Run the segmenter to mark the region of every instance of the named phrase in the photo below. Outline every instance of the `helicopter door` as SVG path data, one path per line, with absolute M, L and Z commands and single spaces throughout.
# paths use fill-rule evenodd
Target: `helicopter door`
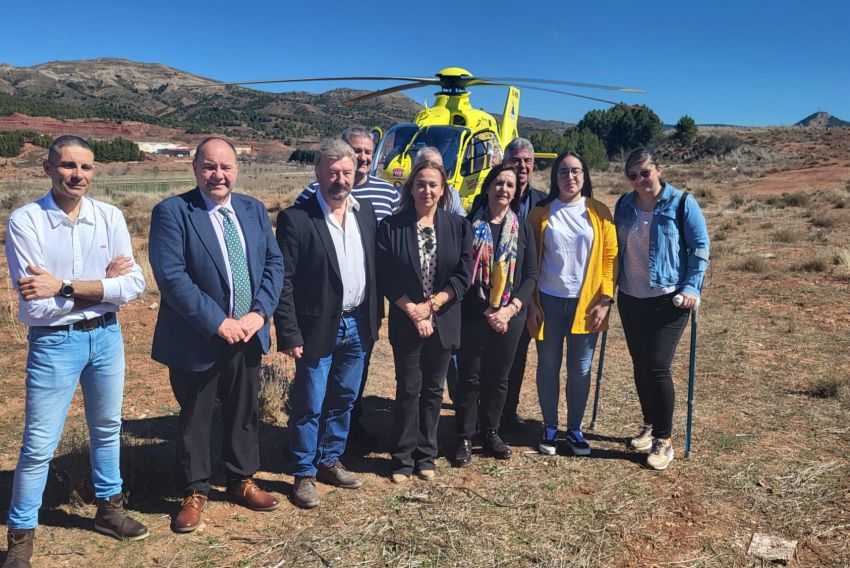
M 484 179 L 491 168 L 502 161 L 502 149 L 496 133 L 490 130 L 485 130 L 477 133 L 470 137 L 466 146 L 460 173 L 464 180 L 462 186 L 458 190 L 467 206 L 478 192 Z

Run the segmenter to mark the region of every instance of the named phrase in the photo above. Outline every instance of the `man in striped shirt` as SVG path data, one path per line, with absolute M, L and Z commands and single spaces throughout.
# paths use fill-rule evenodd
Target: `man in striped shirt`
M 400 200 L 400 192 L 391 184 L 368 173 L 371 167 L 374 148 L 374 143 L 369 131 L 357 127 L 346 130 L 342 135 L 342 139 L 354 149 L 357 160 L 354 184 L 351 194 L 356 200 L 367 199 L 372 204 L 377 222 L 392 213 L 398 205 Z M 319 187 L 318 181 L 313 181 L 298 197 L 295 201 L 296 205 L 300 204 L 313 196 Z

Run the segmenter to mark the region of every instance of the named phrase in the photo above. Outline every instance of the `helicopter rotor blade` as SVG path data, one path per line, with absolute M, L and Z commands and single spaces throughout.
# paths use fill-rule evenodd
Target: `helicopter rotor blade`
M 520 88 L 565 95 L 601 102 L 617 106 L 623 106 L 629 108 L 639 108 L 641 107 L 626 104 L 622 102 L 613 101 L 609 100 L 575 93 L 571 92 L 534 86 L 515 83 L 514 86 L 520 87 Z
M 403 81 L 426 82 L 433 84 L 439 84 L 439 80 L 433 78 L 413 77 L 387 76 L 351 76 L 347 77 L 316 77 L 283 79 L 261 80 L 248 81 L 228 82 L 218 83 L 219 85 L 228 86 L 256 85 L 261 84 L 289 83 L 306 82 L 333 81 L 360 81 L 358 80 L 371 81 L 394 80 Z
M 372 92 L 343 101 L 343 104 L 350 105 L 369 100 L 385 95 L 416 88 L 430 86 L 440 83 L 429 80 L 427 81 L 421 81 L 397 86 Z
M 644 90 L 624 87 L 589 83 L 544 79 L 512 77 L 480 77 L 478 78 L 487 81 L 514 83 L 518 82 L 529 83 L 535 83 L 567 86 L 585 88 L 601 89 L 629 93 L 644 93 Z

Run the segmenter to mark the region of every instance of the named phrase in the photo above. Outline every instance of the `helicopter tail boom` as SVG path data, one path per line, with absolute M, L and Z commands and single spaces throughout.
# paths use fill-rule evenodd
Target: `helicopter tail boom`
M 509 88 L 501 121 L 499 136 L 501 144 L 503 148 L 512 140 L 518 136 L 518 127 L 519 107 L 520 91 L 516 87 L 510 86 Z

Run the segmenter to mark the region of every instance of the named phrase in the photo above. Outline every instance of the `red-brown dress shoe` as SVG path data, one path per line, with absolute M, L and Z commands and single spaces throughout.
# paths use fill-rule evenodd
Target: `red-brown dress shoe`
M 206 507 L 208 499 L 206 495 L 198 493 L 194 493 L 183 498 L 181 502 L 181 509 L 174 519 L 172 527 L 175 532 L 180 533 L 186 533 L 195 531 L 201 525 L 203 518 L 203 512 Z
M 272 511 L 278 508 L 280 503 L 275 497 L 259 488 L 252 479 L 249 478 L 228 486 L 227 493 L 232 500 L 252 510 L 264 512 Z

